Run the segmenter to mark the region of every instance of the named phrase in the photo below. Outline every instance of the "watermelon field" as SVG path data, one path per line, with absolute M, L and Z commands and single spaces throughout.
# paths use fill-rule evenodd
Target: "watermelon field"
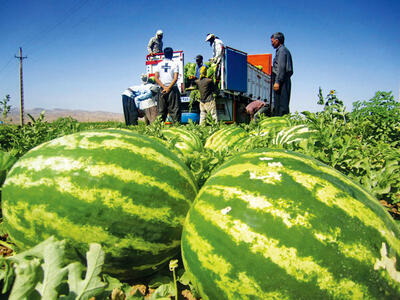
M 23 127 L 5 123 L 0 126 L 0 186 L 1 212 L 0 235 L 0 276 L 1 296 L 8 299 L 212 299 L 400 299 L 400 103 L 394 100 L 391 92 L 377 92 L 372 99 L 355 102 L 350 110 L 346 109 L 334 91 L 325 96 L 319 91 L 320 112 L 301 112 L 279 117 L 263 117 L 256 123 L 228 125 L 208 118 L 206 127 L 191 123 L 172 126 L 157 121 L 150 125 L 126 126 L 119 122 L 80 123 L 71 118 L 61 118 L 54 122 L 46 122 L 44 114 Z

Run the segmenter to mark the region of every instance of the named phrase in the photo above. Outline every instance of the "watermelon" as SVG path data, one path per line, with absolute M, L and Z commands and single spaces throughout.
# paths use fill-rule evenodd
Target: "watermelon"
M 182 227 L 187 212 L 197 193 L 197 189 L 191 172 L 173 153 L 160 143 L 143 135 L 126 130 L 109 129 L 82 132 L 58 138 L 43 144 L 27 152 L 11 169 L 3 186 L 2 211 L 6 229 L 12 240 L 20 250 L 26 250 L 53 235 L 58 239 L 65 239 L 84 257 L 90 243 L 100 243 L 106 253 L 104 272 L 122 279 L 135 278 L 155 271 L 179 252 Z
M 284 117 L 270 117 L 264 119 L 259 122 L 259 126 L 263 128 L 281 127 L 285 127 L 291 124 L 288 118 Z
M 235 144 L 242 139 L 247 137 L 248 135 L 246 131 L 243 128 L 232 125 L 228 125 L 220 129 L 207 138 L 204 147 L 216 151 L 221 151 L 233 146 Z
M 255 136 L 265 136 L 269 135 L 274 137 L 276 133 L 283 129 L 287 127 L 290 127 L 290 120 L 285 117 L 267 117 L 269 118 L 262 119 L 258 124 L 258 128 L 250 132 L 250 135 Z
M 175 147 L 178 148 L 183 155 L 191 154 L 195 151 L 200 152 L 204 149 L 200 138 L 192 131 L 190 131 L 182 127 L 171 127 L 161 130 L 162 135 L 166 138 L 175 142 Z
M 304 124 L 300 124 L 302 125 L 297 125 L 289 127 L 283 129 L 277 133 L 273 140 L 273 144 L 280 145 L 289 144 L 302 141 L 303 140 L 310 139 L 314 137 L 318 130 L 314 130 L 310 128 L 306 125 Z
M 185 268 L 192 282 L 204 299 L 400 299 L 400 275 L 398 262 L 400 253 L 400 231 L 394 221 L 374 197 L 357 184 L 334 169 L 304 155 L 289 151 L 268 149 L 264 148 L 240 154 L 231 158 L 215 171 L 198 193 L 185 221 L 182 238 L 182 255 Z

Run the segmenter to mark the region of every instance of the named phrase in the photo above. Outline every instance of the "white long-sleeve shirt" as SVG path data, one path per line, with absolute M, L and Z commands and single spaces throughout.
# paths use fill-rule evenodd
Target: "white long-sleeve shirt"
M 220 62 L 222 58 L 222 52 L 224 45 L 222 41 L 220 39 L 216 38 L 215 39 L 212 46 L 213 46 L 213 56 L 215 63 L 220 63 Z
M 155 85 L 151 84 L 146 83 L 148 84 L 143 84 L 129 87 L 129 88 L 124 91 L 122 94 L 134 99 L 137 108 L 143 110 L 151 107 L 156 105 L 156 104 L 152 97 L 152 93 L 151 88 Z

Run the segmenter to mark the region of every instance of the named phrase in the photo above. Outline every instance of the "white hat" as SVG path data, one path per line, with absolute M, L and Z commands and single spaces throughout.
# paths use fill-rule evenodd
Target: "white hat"
M 207 42 L 208 41 L 212 38 L 216 37 L 215 36 L 214 34 L 209 33 L 207 36 L 205 41 Z
M 163 31 L 162 30 L 158 30 L 156 33 L 157 37 L 159 35 L 163 35 Z

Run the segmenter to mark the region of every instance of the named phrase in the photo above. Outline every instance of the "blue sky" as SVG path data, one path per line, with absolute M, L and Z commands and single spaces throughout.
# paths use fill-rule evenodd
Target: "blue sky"
M 270 35 L 277 31 L 284 32 L 286 39 L 286 45 L 292 54 L 294 66 L 292 85 L 291 111 L 317 111 L 321 109 L 317 104 L 318 87 L 322 87 L 324 94 L 334 89 L 350 111 L 354 101 L 371 99 L 377 90 L 392 91 L 397 100 L 399 96 L 400 82 L 400 0 L 384 1 L 315 1 L 255 1 L 150 1 L 106 0 L 70 0 L 66 1 L 46 0 L 34 1 L 0 0 L 0 97 L 10 94 L 12 107 L 19 107 L 19 64 L 15 57 L 22 46 L 24 59 L 24 82 L 25 108 L 60 108 L 122 112 L 121 94 L 126 87 L 140 83 L 140 74 L 145 71 L 144 60 L 148 41 L 158 28 L 164 30 L 164 46 L 170 46 L 175 50 L 184 50 L 186 62 L 193 62 L 196 55 L 201 53 L 206 60 L 212 56 L 212 49 L 204 40 L 208 32 L 215 33 L 227 45 L 251 54 L 275 52 L 270 43 Z

